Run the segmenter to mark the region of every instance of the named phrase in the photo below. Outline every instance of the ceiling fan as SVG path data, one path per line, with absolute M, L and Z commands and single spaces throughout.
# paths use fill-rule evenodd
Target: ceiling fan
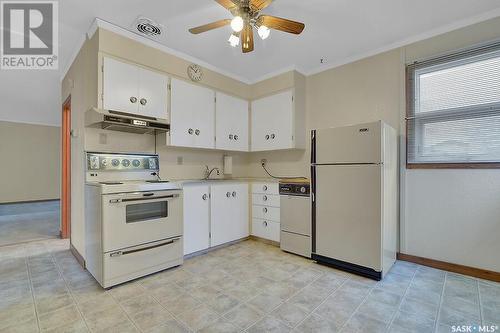
M 254 36 L 253 27 L 257 30 L 258 34 L 263 40 L 268 38 L 270 34 L 270 29 L 280 30 L 281 31 L 298 35 L 304 30 L 305 26 L 303 23 L 268 15 L 261 15 L 260 12 L 271 4 L 274 0 L 214 0 L 232 13 L 234 19 L 225 19 L 217 21 L 197 27 L 188 30 L 193 34 L 199 34 L 211 30 L 230 25 L 233 31 L 228 41 L 234 48 L 241 43 L 243 53 L 248 53 L 254 51 Z

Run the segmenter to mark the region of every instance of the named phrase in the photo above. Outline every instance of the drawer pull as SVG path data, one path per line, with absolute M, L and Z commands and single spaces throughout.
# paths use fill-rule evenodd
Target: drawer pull
M 264 221 L 263 224 L 264 227 L 267 227 L 268 226 L 268 222 L 266 221 Z
M 268 212 L 268 210 L 265 206 L 265 208 L 263 208 L 263 212 L 266 213 Z
M 236 193 L 237 195 L 236 191 L 233 191 L 232 194 L 233 197 L 236 197 Z
M 208 198 L 208 195 L 207 194 L 203 194 L 202 198 L 205 202 Z
M 265 194 L 263 197 L 263 201 L 267 201 L 268 199 L 268 198 Z
M 268 189 L 268 188 L 265 184 L 263 187 L 263 191 L 267 191 Z
M 227 192 L 226 195 L 227 198 L 230 198 L 231 197 L 231 193 L 229 192 Z

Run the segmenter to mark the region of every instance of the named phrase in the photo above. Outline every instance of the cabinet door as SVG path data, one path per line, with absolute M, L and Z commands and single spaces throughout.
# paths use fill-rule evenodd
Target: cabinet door
M 214 91 L 209 89 L 194 85 L 181 80 L 172 79 L 171 86 L 171 116 L 170 145 L 177 146 L 199 148 L 214 148 L 215 138 L 215 110 Z
M 248 101 L 217 92 L 216 95 L 216 148 L 221 150 L 244 151 L 248 151 Z
M 189 185 L 184 187 L 183 191 L 184 209 L 184 255 L 190 254 L 199 251 L 209 248 L 210 216 L 209 186 L 205 185 Z
M 103 80 L 103 108 L 109 110 L 119 111 L 128 113 L 137 114 L 139 102 L 139 86 L 138 82 L 139 76 L 139 67 L 128 64 L 110 58 L 104 57 Z
M 231 185 L 213 185 L 211 188 L 211 247 L 216 246 L 243 238 L 248 236 L 249 232 L 248 219 L 248 185 L 244 184 L 233 184 Z
M 168 103 L 168 77 L 159 73 L 143 69 L 139 69 L 139 93 L 138 114 L 154 118 L 167 119 L 168 117 L 167 107 Z
M 284 149 L 289 149 L 294 147 L 293 142 L 293 120 L 294 116 L 293 93 L 292 89 L 284 92 L 266 97 L 252 102 L 252 142 L 251 151 L 260 151 Z

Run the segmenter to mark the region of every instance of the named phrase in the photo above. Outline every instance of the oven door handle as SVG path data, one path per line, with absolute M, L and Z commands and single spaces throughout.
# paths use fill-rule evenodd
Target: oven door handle
M 151 196 L 147 197 L 133 198 L 113 199 L 109 200 L 110 203 L 132 202 L 137 201 L 148 201 L 160 199 L 167 199 L 178 198 L 179 196 L 179 194 L 172 194 L 174 195 L 159 196 L 155 197 Z
M 131 250 L 125 251 L 117 251 L 110 253 L 110 257 L 118 257 L 124 255 L 132 254 L 135 253 L 149 250 L 161 247 L 168 245 L 170 245 L 180 240 L 180 238 L 176 238 L 166 242 L 154 245 L 147 247 Z

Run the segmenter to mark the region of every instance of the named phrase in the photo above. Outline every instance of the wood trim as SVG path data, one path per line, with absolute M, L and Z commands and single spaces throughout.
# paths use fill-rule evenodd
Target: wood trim
M 500 163 L 407 163 L 406 168 L 409 169 L 500 169 Z
M 61 238 L 70 238 L 70 234 L 71 198 L 71 96 L 69 96 L 63 104 L 62 109 L 61 143 L 61 210 Z
M 421 265 L 435 268 L 478 278 L 491 281 L 500 282 L 500 272 L 491 271 L 452 263 L 421 257 L 400 253 L 397 254 L 397 259 L 414 263 Z
M 83 257 L 78 251 L 71 243 L 70 245 L 70 250 L 73 255 L 81 266 L 85 269 L 86 267 L 85 259 Z

